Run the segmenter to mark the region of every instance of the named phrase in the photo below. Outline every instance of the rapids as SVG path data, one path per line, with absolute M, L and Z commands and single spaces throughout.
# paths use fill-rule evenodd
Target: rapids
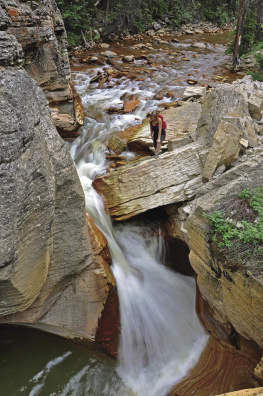
M 93 189 L 92 182 L 96 176 L 105 173 L 108 165 L 105 154 L 106 144 L 110 136 L 142 122 L 148 112 L 158 106 L 159 102 L 154 99 L 155 93 L 164 88 L 177 88 L 178 92 L 184 90 L 183 78 L 178 86 L 176 79 L 191 73 L 201 64 L 200 56 L 195 58 L 197 63 L 186 67 L 185 62 L 175 69 L 170 67 L 163 67 L 142 81 L 132 81 L 124 77 L 111 89 L 102 89 L 95 84 L 90 84 L 90 80 L 99 71 L 104 69 L 100 67 L 74 73 L 74 83 L 78 93 L 82 98 L 87 116 L 81 135 L 71 146 L 71 152 L 76 165 L 85 194 L 87 212 L 107 238 L 113 262 L 112 268 L 116 281 L 120 304 L 121 330 L 117 372 L 126 388 L 112 389 L 110 394 L 122 396 L 129 394 L 139 396 L 165 396 L 174 384 L 179 382 L 197 362 L 207 342 L 207 337 L 195 313 L 195 279 L 171 271 L 163 265 L 165 245 L 160 235 L 153 234 L 151 226 L 130 223 L 113 226 L 109 215 L 104 212 L 103 199 Z M 139 106 L 133 114 L 107 114 L 107 108 L 118 105 L 124 92 L 136 95 L 141 101 Z M 216 61 L 215 47 L 208 45 L 203 54 L 202 62 L 207 59 Z M 193 52 L 187 41 L 179 48 Z M 155 55 L 155 62 L 164 55 L 161 52 Z M 127 159 L 133 158 L 133 153 L 126 152 Z M 168 102 L 172 100 L 165 97 L 164 101 Z
M 174 272 L 164 266 L 165 245 L 160 232 L 153 230 L 154 225 L 131 222 L 115 225 L 105 211 L 103 200 L 92 187 L 92 181 L 99 175 L 105 173 L 109 164 L 105 154 L 105 147 L 110 136 L 116 133 L 120 135 L 129 128 L 140 124 L 148 112 L 158 107 L 160 101 L 154 99 L 154 95 L 161 90 L 172 91 L 176 98 L 164 98 L 162 102 L 178 100 L 186 87 L 188 78 L 195 78 L 201 85 L 211 82 L 214 74 L 223 74 L 229 78 L 228 71 L 220 71 L 228 59 L 224 54 L 226 43 L 230 41 L 229 33 L 224 35 L 194 37 L 199 41 L 208 42 L 207 48 L 203 50 L 191 48 L 192 38 L 182 37 L 179 42 L 167 45 L 156 45 L 154 50 L 144 52 L 153 64 L 149 66 L 145 60 L 137 60 L 130 66 L 138 78 L 132 80 L 126 77 L 115 80 L 112 88 L 99 88 L 97 83 L 89 84 L 98 71 L 103 72 L 113 66 L 82 65 L 77 58 L 72 58 L 72 72 L 74 85 L 82 100 L 86 114 L 84 125 L 81 130 L 81 135 L 69 146 L 78 171 L 85 195 L 86 210 L 107 238 L 113 262 L 112 268 L 116 279 L 120 303 L 121 329 L 118 365 L 111 359 L 95 351 L 90 352 L 78 346 L 74 346 L 55 338 L 19 330 L 1 329 L 0 348 L 2 357 L 0 375 L 2 393 L 6 395 L 43 396 L 165 396 L 172 386 L 180 381 L 196 363 L 207 342 L 207 337 L 195 313 L 195 279 Z M 111 106 L 118 106 L 124 93 L 137 95 L 141 102 L 132 114 L 110 114 L 105 111 Z M 120 54 L 141 55 L 141 51 L 129 49 L 133 42 L 122 42 L 111 49 Z M 127 151 L 124 154 L 128 160 L 134 158 L 134 153 Z M 118 60 L 115 67 L 125 67 Z

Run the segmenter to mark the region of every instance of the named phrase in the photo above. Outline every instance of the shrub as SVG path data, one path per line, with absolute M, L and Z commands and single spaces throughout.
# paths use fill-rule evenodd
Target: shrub
M 211 227 L 211 240 L 213 249 L 216 249 L 222 255 L 222 259 L 225 265 L 236 267 L 241 267 L 248 268 L 258 275 L 262 271 L 263 249 L 263 188 L 257 188 L 252 191 L 248 188 L 245 188 L 236 199 L 231 207 L 223 213 L 216 211 L 209 215 L 204 213 L 204 217 L 208 219 Z

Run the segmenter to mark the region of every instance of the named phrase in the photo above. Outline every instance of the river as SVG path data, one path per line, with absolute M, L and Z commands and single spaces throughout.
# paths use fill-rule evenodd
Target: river
M 180 98 L 189 78 L 195 78 L 199 84 L 205 85 L 212 81 L 216 73 L 231 79 L 227 70 L 222 69 L 228 58 L 224 54 L 226 44 L 230 39 L 229 34 L 198 37 L 198 41 L 207 42 L 206 48 L 201 50 L 191 47 L 194 38 L 182 37 L 179 43 L 157 45 L 143 53 L 151 62 L 142 58 L 125 67 L 119 57 L 112 65 L 85 65 L 76 58 L 72 59 L 73 82 L 77 92 L 81 97 L 86 115 L 80 136 L 69 147 L 78 171 L 85 195 L 87 212 L 107 238 L 113 262 L 112 268 L 116 281 L 120 303 L 121 333 L 117 365 L 113 360 L 94 351 L 90 352 L 42 335 L 28 338 L 23 332 L 23 343 L 18 332 L 2 334 L 1 352 L 4 357 L 1 383 L 6 396 L 17 395 L 65 395 L 165 396 L 171 387 L 183 378 L 196 363 L 207 341 L 207 337 L 195 313 L 195 279 L 176 273 L 164 266 L 165 244 L 160 232 L 152 234 L 152 225 L 136 222 L 114 225 L 104 210 L 103 200 L 92 187 L 93 178 L 106 172 L 109 164 L 106 158 L 105 148 L 110 135 L 124 133 L 129 128 L 140 124 L 148 112 L 158 107 L 160 101 L 154 99 L 154 95 L 160 91 L 173 93 L 173 97 L 165 97 L 161 103 L 167 103 Z M 128 67 L 129 74 L 134 72 L 138 78 L 131 78 L 127 75 L 112 79 L 110 86 L 100 86 L 96 83 L 90 83 L 93 77 L 110 69 Z M 136 95 L 141 102 L 132 114 L 112 114 L 107 112 L 108 107 L 120 105 L 123 93 Z M 142 50 L 132 49 L 134 42 L 124 42 L 111 48 L 120 54 L 131 53 L 138 57 Z M 126 150 L 124 154 L 128 160 L 134 158 L 135 154 Z M 97 54 L 98 49 L 94 49 L 91 54 Z

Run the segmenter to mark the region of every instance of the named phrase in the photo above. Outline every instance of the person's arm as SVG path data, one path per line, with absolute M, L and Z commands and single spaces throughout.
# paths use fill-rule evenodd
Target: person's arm
M 162 120 L 158 117 L 158 136 L 157 143 L 161 143 L 160 139 L 161 139 L 162 124 Z
M 150 122 L 149 120 L 150 124 L 150 135 L 153 140 L 153 132 L 151 120 Z

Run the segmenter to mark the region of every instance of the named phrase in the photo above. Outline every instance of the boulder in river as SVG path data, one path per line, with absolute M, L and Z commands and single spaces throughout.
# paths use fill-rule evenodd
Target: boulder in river
M 129 113 L 136 109 L 140 103 L 140 100 L 136 99 L 132 100 L 126 100 L 123 105 L 123 113 Z
M 109 58 L 113 58 L 117 56 L 118 55 L 114 52 L 110 51 L 104 51 L 106 52 L 102 52 L 101 55 L 106 57 Z
M 109 44 L 105 43 L 101 43 L 100 46 L 102 49 L 106 50 L 111 46 Z
M 200 49 L 204 49 L 206 48 L 206 44 L 201 42 L 196 42 L 197 43 L 193 43 L 191 46 L 191 47 Z
M 126 142 L 125 142 L 117 136 L 115 135 L 114 135 L 109 139 L 108 143 L 108 147 L 117 154 L 119 154 L 126 148 L 127 144 Z
M 123 61 L 126 62 L 133 62 L 134 60 L 134 55 L 127 55 L 123 57 Z

